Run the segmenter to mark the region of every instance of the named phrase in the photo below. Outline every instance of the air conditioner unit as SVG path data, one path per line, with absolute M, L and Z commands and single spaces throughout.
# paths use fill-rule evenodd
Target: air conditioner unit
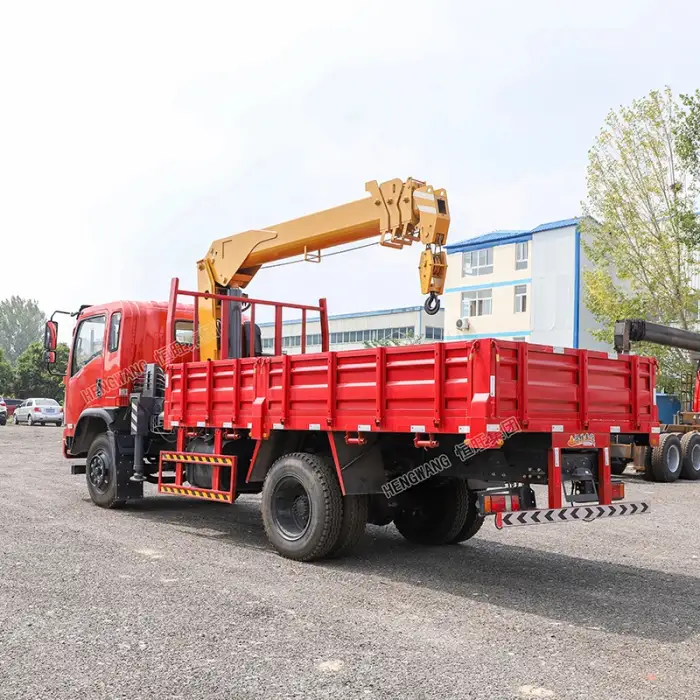
M 469 319 L 468 317 L 461 317 L 456 320 L 456 326 L 458 330 L 467 330 L 470 328 L 470 324 Z

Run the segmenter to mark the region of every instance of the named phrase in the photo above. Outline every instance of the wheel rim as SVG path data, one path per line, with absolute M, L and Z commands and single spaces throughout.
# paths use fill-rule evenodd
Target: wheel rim
M 700 471 L 700 442 L 697 442 L 693 447 L 691 451 L 691 464 L 694 471 Z
M 312 511 L 311 501 L 308 493 L 303 484 L 293 476 L 286 476 L 279 481 L 275 487 L 272 497 L 272 518 L 275 525 L 284 538 L 289 541 L 295 541 L 301 539 L 310 527 Z
M 680 451 L 677 445 L 670 445 L 667 454 L 667 466 L 670 473 L 673 473 L 677 472 L 680 466 Z
M 107 453 L 103 450 L 98 450 L 92 457 L 88 466 L 88 477 L 92 485 L 98 492 L 103 493 L 106 491 L 109 485 L 109 463 Z

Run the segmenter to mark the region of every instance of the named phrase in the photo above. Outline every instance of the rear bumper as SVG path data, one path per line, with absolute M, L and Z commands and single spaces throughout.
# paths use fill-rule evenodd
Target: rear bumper
M 650 513 L 650 504 L 646 502 L 627 502 L 608 505 L 592 505 L 578 506 L 554 509 L 535 509 L 495 514 L 495 524 L 498 529 L 516 526 L 550 524 L 575 521 L 584 522 L 590 522 L 603 518 L 646 514 Z

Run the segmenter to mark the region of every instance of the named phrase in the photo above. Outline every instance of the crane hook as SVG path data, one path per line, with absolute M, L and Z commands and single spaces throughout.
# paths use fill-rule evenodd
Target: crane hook
M 427 314 L 431 316 L 437 314 L 440 309 L 441 303 L 439 298 L 435 292 L 431 292 L 429 296 L 426 300 L 424 304 L 424 308 Z

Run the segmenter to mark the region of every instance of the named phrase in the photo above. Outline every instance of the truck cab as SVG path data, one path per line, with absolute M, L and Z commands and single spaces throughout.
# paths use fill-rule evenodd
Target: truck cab
M 193 307 L 179 304 L 176 313 L 173 338 L 166 338 L 168 304 L 164 302 L 117 301 L 83 308 L 77 315 L 64 382 L 66 389 L 63 444 L 64 457 L 81 457 L 86 455 L 94 433 L 114 424 L 128 424 L 130 395 L 142 386 L 146 366 L 151 363 L 164 367 L 166 349 L 176 347 L 182 362 L 192 358 Z M 52 319 L 47 326 L 47 350 L 51 347 L 51 337 L 56 338 L 57 324 Z

